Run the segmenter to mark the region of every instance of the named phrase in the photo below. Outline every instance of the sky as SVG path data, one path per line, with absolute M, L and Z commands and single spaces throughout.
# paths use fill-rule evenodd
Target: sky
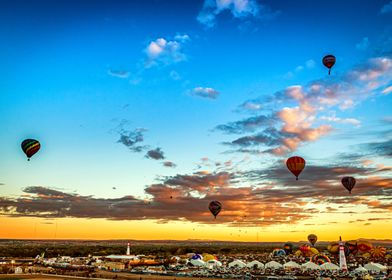
M 392 226 L 392 6 L 391 0 L 343 1 L 234 0 L 156 1 L 20 1 L 5 0 L 0 2 L 0 116 L 0 225 L 0 238 L 92 239 L 199 239 L 245 241 L 304 241 L 309 233 L 315 233 L 322 240 L 369 238 L 386 239 Z M 297 182 L 286 166 L 286 159 L 292 156 L 302 156 L 307 162 Z M 20 146 L 22 140 L 30 138 L 39 140 L 42 148 L 28 161 Z M 207 206 L 213 199 L 222 202 L 222 210 L 215 220 Z M 340 183 L 344 176 L 356 177 L 356 183 L 351 195 Z M 331 53 L 337 60 L 329 74 L 321 59 Z

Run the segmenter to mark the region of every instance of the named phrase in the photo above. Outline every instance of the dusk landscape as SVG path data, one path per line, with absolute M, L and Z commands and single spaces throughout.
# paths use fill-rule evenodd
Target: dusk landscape
M 267 279 L 275 277 L 283 279 L 392 279 L 392 2 L 388 0 L 339 1 L 281 0 L 149 0 L 15 1 L 0 1 L 0 76 L 0 278 L 24 279 L 60 275 L 95 278 L 172 277 Z

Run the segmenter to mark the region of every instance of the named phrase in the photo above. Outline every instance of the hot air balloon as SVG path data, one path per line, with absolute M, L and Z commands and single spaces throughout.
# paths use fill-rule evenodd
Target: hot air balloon
M 305 161 L 302 157 L 294 156 L 292 157 L 290 157 L 286 162 L 287 168 L 296 176 L 296 180 L 298 180 L 298 177 L 300 173 L 301 173 L 305 166 Z
M 40 142 L 34 139 L 25 139 L 21 144 L 21 148 L 28 158 L 28 162 L 32 156 L 36 153 L 37 153 L 40 148 Z
M 354 177 L 343 177 L 341 181 L 343 185 L 349 192 L 351 195 L 351 191 L 354 187 L 356 183 L 356 181 Z
M 362 254 L 370 251 L 373 247 L 373 245 L 369 242 L 365 240 L 358 240 L 357 243 L 358 250 L 360 254 Z
M 356 255 L 358 251 L 357 242 L 356 240 L 345 241 L 345 247 L 346 245 L 349 249 L 351 254 Z
M 316 254 L 311 257 L 311 262 L 315 263 L 319 265 L 321 265 L 327 262 L 331 262 L 331 261 L 328 256 L 327 256 L 324 254 Z
M 307 238 L 308 238 L 308 240 L 312 245 L 313 247 L 314 245 L 317 241 L 317 236 L 314 234 L 309 234 Z
M 216 220 L 216 217 L 220 212 L 222 208 L 222 204 L 218 201 L 211 201 L 209 205 L 209 209 L 212 214 L 213 214 L 215 218 Z
M 287 255 L 292 253 L 293 249 L 293 244 L 291 243 L 285 243 L 283 247 L 283 248 L 285 251 Z
M 386 248 L 380 246 L 377 246 L 373 247 L 370 251 L 370 255 L 374 258 L 381 258 L 385 256 L 386 254 Z
M 329 70 L 328 74 L 330 75 L 331 69 L 334 65 L 336 61 L 336 60 L 335 56 L 331 55 L 328 55 L 324 56 L 322 61 L 325 67 L 327 67 Z
M 286 254 L 285 250 L 277 248 L 278 249 L 274 249 L 272 253 L 272 256 L 276 257 L 285 256 Z

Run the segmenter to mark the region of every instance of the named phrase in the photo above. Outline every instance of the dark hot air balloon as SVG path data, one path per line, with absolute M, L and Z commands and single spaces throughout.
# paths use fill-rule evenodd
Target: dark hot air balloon
M 40 148 L 40 142 L 34 139 L 25 139 L 21 144 L 21 148 L 28 158 L 28 160 L 36 153 L 37 153 Z
M 295 157 L 290 157 L 286 162 L 287 168 L 296 176 L 296 180 L 298 180 L 298 177 L 300 173 L 301 173 L 305 166 L 305 161 L 302 157 L 294 156 Z
M 341 181 L 343 185 L 349 192 L 351 195 L 351 192 L 354 187 L 356 183 L 356 181 L 354 177 L 343 177 Z
M 323 57 L 322 61 L 325 67 L 327 67 L 329 70 L 328 74 L 330 75 L 331 69 L 334 65 L 336 61 L 336 60 L 335 56 L 331 55 L 327 55 Z
M 312 245 L 313 247 L 314 245 L 317 241 L 317 236 L 314 234 L 309 234 L 307 238 L 308 238 L 308 240 Z
M 216 220 L 216 217 L 220 212 L 222 208 L 222 204 L 218 201 L 211 201 L 209 204 L 209 209 L 210 211 L 214 216 Z

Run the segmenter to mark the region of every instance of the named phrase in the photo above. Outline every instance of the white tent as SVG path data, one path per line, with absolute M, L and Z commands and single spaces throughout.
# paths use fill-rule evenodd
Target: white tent
M 222 266 L 222 263 L 220 261 L 213 259 L 214 260 L 210 260 L 206 262 L 206 266 L 209 268 L 218 267 Z
M 229 268 L 237 266 L 238 267 L 242 268 L 246 266 L 246 265 L 243 261 L 239 260 L 236 260 L 232 261 L 230 264 L 229 262 L 229 266 L 228 264 Z
M 297 263 L 293 261 L 290 261 L 286 263 L 282 266 L 286 269 L 299 268 L 301 268 L 301 266 Z
M 386 269 L 388 268 L 378 263 L 372 263 L 372 262 L 367 264 L 363 267 L 369 271 L 379 272 L 384 271 L 388 270 Z
M 189 262 L 193 265 L 196 266 L 205 266 L 205 262 L 199 259 L 193 260 L 193 259 Z
M 367 269 L 362 266 L 357 267 L 354 271 L 354 272 L 359 273 L 367 273 Z
M 320 266 L 315 263 L 309 261 L 309 262 L 303 264 L 302 267 L 304 269 L 315 270 L 319 270 L 321 269 Z
M 254 261 L 248 263 L 247 266 L 248 268 L 252 268 L 256 266 L 258 268 L 264 268 L 264 264 L 256 260 L 252 260 Z
M 323 264 L 319 267 L 323 270 L 339 270 L 340 268 L 340 267 L 332 263 L 328 262 L 327 262 Z
M 265 266 L 266 270 L 268 268 L 278 269 L 284 267 L 281 264 L 275 261 L 271 261 L 265 264 Z

